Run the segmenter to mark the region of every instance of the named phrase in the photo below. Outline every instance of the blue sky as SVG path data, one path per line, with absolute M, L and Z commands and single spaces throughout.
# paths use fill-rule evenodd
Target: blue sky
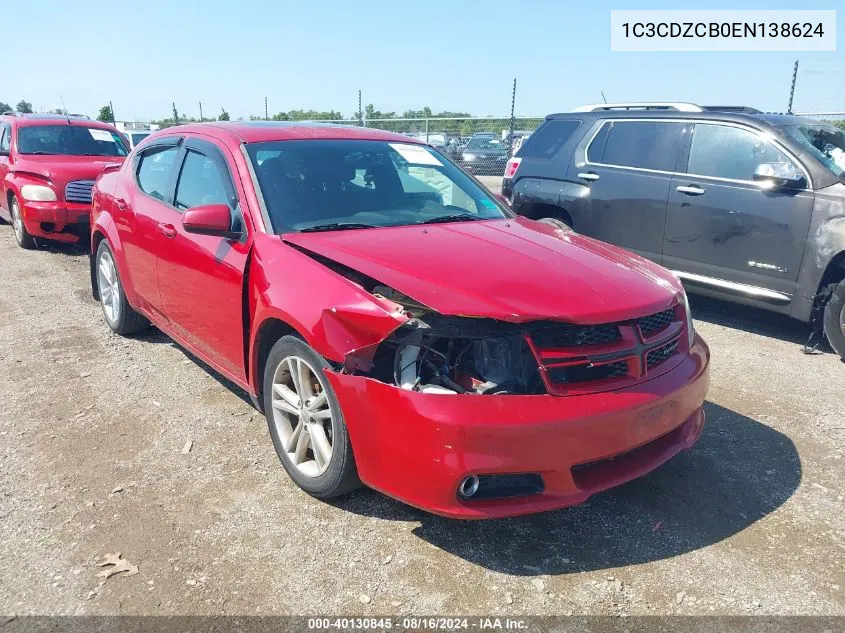
M 238 2 L 178 0 L 137 2 L 114 0 L 107 2 L 42 0 L 34 2 L 13 2 L 5 8 L 4 61 L 0 75 L 0 101 L 14 104 L 24 97 L 38 109 L 58 107 L 60 94 L 69 110 L 92 114 L 112 99 L 118 119 L 146 120 L 168 116 L 172 100 L 184 114 L 197 116 L 199 100 L 207 117 L 225 107 L 233 117 L 262 114 L 266 95 L 271 113 L 297 108 L 341 111 L 347 117 L 357 109 L 357 92 L 383 112 L 430 107 L 434 110 L 459 110 L 482 116 L 508 113 L 512 78 L 518 78 L 516 114 L 540 115 L 599 100 L 602 89 L 610 100 L 673 100 L 712 104 L 741 103 L 767 110 L 785 110 L 794 59 L 802 61 L 795 101 L 795 110 L 845 110 L 845 44 L 840 34 L 835 53 L 626 53 L 610 51 L 610 8 L 663 9 L 699 8 L 770 9 L 838 9 L 837 32 L 844 32 L 845 4 L 822 0 L 798 7 L 794 2 L 642 2 L 592 3 L 557 0 L 433 0 L 414 2 L 242 0 Z

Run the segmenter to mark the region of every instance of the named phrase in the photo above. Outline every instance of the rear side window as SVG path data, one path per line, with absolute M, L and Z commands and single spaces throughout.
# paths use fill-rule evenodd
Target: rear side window
M 550 120 L 533 134 L 519 150 L 518 155 L 523 158 L 550 159 L 556 155 L 574 132 L 581 124 L 581 120 Z
M 665 171 L 674 171 L 685 123 L 681 122 L 635 121 L 613 121 L 605 124 L 603 130 L 596 136 L 588 150 L 588 161 L 602 164 Z M 601 158 L 596 160 L 598 153 L 597 143 L 602 143 Z
M 137 180 L 139 188 L 149 195 L 162 201 L 166 200 L 173 163 L 179 150 L 176 146 L 150 148 L 141 155 L 137 169 Z
M 187 209 L 198 206 L 210 204 L 229 204 L 224 177 L 219 168 L 212 159 L 193 150 L 189 150 L 186 154 L 177 185 L 175 199 L 175 206 L 180 209 Z

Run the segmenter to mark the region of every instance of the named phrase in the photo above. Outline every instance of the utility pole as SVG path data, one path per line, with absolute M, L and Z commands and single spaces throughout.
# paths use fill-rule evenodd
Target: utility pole
M 794 65 L 794 67 L 789 98 L 787 113 L 792 115 L 793 101 L 797 77 L 799 64 L 799 60 L 797 58 Z
M 113 105 L 111 99 L 109 102 L 109 107 L 112 120 L 112 124 L 114 125 L 116 124 L 116 120 Z
M 265 95 L 264 103 L 265 107 L 265 120 L 269 120 L 268 105 L 268 99 Z
M 512 96 L 511 114 L 510 121 L 510 132 L 508 142 L 508 153 L 512 158 L 513 137 L 515 129 L 515 105 L 516 83 L 516 77 L 513 81 Z
M 358 92 L 358 104 L 359 122 L 362 127 L 365 126 L 364 114 L 362 107 L 362 93 L 360 89 Z
M 202 104 L 200 100 L 199 105 L 199 110 L 200 122 L 203 122 L 203 117 Z

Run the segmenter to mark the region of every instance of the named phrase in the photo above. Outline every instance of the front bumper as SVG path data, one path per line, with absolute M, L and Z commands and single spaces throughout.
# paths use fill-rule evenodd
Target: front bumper
M 593 494 L 642 476 L 698 441 L 704 422 L 703 405 L 709 384 L 709 349 L 698 336 L 689 354 L 678 366 L 654 379 L 617 391 L 568 397 L 546 395 L 522 396 L 438 395 L 407 391 L 365 377 L 329 372 L 328 377 L 338 397 L 347 424 L 361 480 L 369 486 L 416 507 L 447 517 L 474 519 L 523 515 L 582 503 Z M 465 501 L 456 494 L 459 483 L 468 475 L 539 473 L 544 481 L 544 492 L 527 496 L 479 501 Z
M 21 200 L 21 217 L 28 233 L 33 236 L 46 238 L 58 241 L 71 243 L 79 241 L 79 236 L 73 233 L 65 232 L 68 228 L 83 227 L 90 224 L 91 205 L 59 201 L 47 202 L 37 202 Z

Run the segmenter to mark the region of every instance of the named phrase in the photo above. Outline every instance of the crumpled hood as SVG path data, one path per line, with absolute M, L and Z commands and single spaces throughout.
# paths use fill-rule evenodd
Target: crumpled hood
M 39 155 L 29 156 L 23 155 L 15 162 L 13 168 L 14 172 L 28 174 L 46 179 L 52 183 L 60 195 L 63 195 L 64 189 L 68 182 L 78 180 L 95 180 L 102 171 L 106 165 L 123 163 L 124 157 L 117 156 L 113 157 L 71 156 L 45 156 Z
M 673 304 L 681 292 L 680 282 L 666 270 L 634 254 L 587 237 L 561 231 L 549 225 L 522 218 L 513 219 L 312 233 L 292 233 L 281 236 L 286 242 L 328 258 L 371 277 L 443 314 L 492 318 L 515 322 L 554 319 L 583 324 L 621 321 L 661 311 Z

